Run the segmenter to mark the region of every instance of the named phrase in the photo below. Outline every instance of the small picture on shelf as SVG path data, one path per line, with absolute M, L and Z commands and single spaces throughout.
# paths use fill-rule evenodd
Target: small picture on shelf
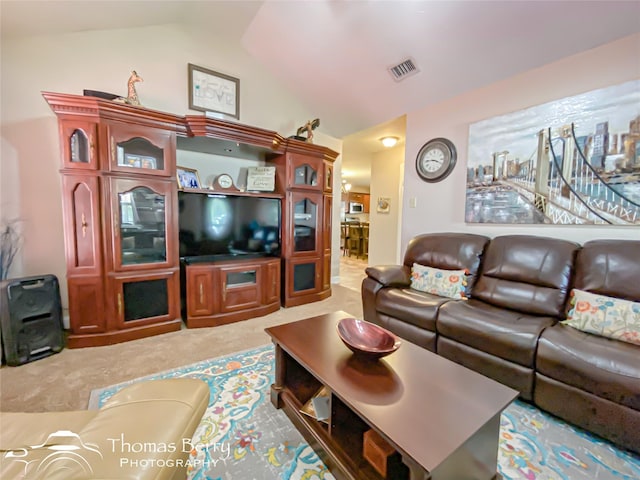
M 201 188 L 201 184 L 197 170 L 179 166 L 178 165 L 176 169 L 176 173 L 178 184 L 179 189 L 197 189 Z
M 142 156 L 141 159 L 141 167 L 143 168 L 152 169 L 156 169 L 157 167 L 155 158 L 146 156 Z
M 136 168 L 156 169 L 156 162 L 155 158 L 148 156 L 137 155 L 129 154 L 118 155 L 118 165 Z
M 321 422 L 328 423 L 330 414 L 330 392 L 326 386 L 323 386 L 306 402 L 300 410 L 303 413 Z

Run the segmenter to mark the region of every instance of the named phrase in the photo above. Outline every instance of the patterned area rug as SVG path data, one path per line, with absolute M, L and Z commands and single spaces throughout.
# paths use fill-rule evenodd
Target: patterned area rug
M 270 402 L 270 386 L 274 380 L 274 352 L 271 344 L 259 348 L 191 365 L 98 390 L 92 391 L 89 408 L 97 408 L 125 385 L 144 380 L 174 377 L 193 377 L 205 381 L 211 389 L 210 404 L 193 438 L 188 480 L 334 480 L 334 478 L 290 422 L 283 412 L 274 408 Z M 504 479 L 543 480 L 640 480 L 640 457 L 618 449 L 600 439 L 550 416 L 523 402 L 516 401 L 503 412 L 501 423 L 499 459 L 499 472 Z

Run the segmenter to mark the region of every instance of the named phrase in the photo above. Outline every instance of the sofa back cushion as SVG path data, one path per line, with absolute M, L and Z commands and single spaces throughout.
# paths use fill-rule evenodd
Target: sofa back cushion
M 486 248 L 478 278 L 472 292 L 473 297 L 495 306 L 531 314 L 549 316 L 560 318 L 564 316 L 564 307 L 571 281 L 575 255 L 580 245 L 564 240 L 538 236 L 520 235 L 506 235 L 493 238 Z
M 467 284 L 466 291 L 469 292 L 475 282 L 482 255 L 486 246 L 489 241 L 488 237 L 476 234 L 456 233 L 437 233 L 433 234 L 424 234 L 414 237 L 408 244 L 403 263 L 410 270 L 414 263 L 424 266 L 445 270 L 468 270 L 466 278 Z
M 612 240 L 594 240 L 586 242 L 577 254 L 575 270 L 574 288 L 602 295 L 619 298 L 635 302 L 640 302 L 640 241 L 630 240 Z

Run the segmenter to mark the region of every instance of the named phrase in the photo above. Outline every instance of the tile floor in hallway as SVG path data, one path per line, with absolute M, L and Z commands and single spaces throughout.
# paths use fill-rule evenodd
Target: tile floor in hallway
M 358 258 L 351 256 L 346 256 L 342 255 L 340 259 L 340 280 L 339 284 L 344 287 L 360 291 L 361 289 L 362 280 L 366 277 L 365 269 L 368 265 L 367 259 Z

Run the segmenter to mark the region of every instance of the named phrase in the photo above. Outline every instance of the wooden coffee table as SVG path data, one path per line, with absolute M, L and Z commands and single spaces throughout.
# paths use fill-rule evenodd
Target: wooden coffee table
M 381 480 L 385 479 L 491 479 L 496 477 L 500 421 L 500 413 L 519 395 L 516 391 L 404 340 L 396 352 L 378 361 L 367 361 L 354 356 L 339 338 L 336 326 L 340 319 L 352 316 L 345 312 L 336 312 L 266 329 L 275 345 L 276 359 L 276 378 L 271 390 L 271 399 L 276 408 L 282 408 L 337 479 Z M 390 459 L 386 476 L 382 476 L 363 456 L 363 435 L 372 428 L 397 451 Z M 303 406 L 323 385 L 330 391 L 330 420 L 325 424 L 299 411 Z

